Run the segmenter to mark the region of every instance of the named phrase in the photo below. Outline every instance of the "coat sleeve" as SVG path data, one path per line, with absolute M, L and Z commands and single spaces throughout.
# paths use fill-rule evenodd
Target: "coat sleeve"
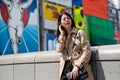
M 85 31 L 79 30 L 78 34 L 79 36 L 80 43 L 77 45 L 80 46 L 79 48 L 81 51 L 80 55 L 81 53 L 81 57 L 78 58 L 78 59 L 74 64 L 80 67 L 82 67 L 84 64 L 89 62 L 91 55 L 90 46 L 89 41 L 88 41 L 84 32 Z
M 60 53 L 63 53 L 63 51 L 65 47 L 65 36 L 60 35 L 58 38 L 56 46 L 56 51 Z

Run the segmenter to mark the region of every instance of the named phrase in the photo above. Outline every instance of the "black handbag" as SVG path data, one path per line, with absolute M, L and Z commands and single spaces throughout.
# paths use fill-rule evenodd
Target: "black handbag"
M 71 76 L 71 79 L 69 75 L 72 75 L 70 74 L 73 68 L 73 64 L 72 64 L 71 60 L 66 60 L 65 63 L 63 71 L 61 76 L 61 80 L 85 80 L 87 77 L 88 79 L 89 74 L 88 76 L 88 73 L 84 67 L 84 66 L 81 68 L 79 68 L 78 75 L 79 76 L 75 79 L 72 78 Z

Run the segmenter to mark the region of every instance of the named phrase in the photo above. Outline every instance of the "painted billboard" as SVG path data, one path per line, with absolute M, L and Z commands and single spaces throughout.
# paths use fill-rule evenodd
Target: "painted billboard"
M 83 7 L 79 6 L 73 6 L 73 15 L 76 27 L 79 29 L 85 30 L 84 29 L 84 25 L 83 12 Z
M 57 5 L 52 3 L 47 2 L 43 2 L 43 6 L 44 14 L 44 18 L 51 20 L 52 20 L 56 21 L 57 20 L 59 15 L 62 11 L 66 11 L 66 8 L 62 6 Z
M 104 45 L 115 44 L 117 43 L 115 39 L 114 38 L 114 34 L 113 25 L 112 21 L 103 19 L 101 18 L 96 17 L 92 16 L 87 16 L 88 18 L 89 31 L 90 29 L 89 33 L 90 31 L 90 42 L 92 46 Z
M 38 22 L 38 13 L 37 0 L 11 0 L 13 1 L 9 0 L 2 0 L 0 3 L 0 34 L 0 53 L 1 55 L 12 54 L 23 53 L 30 52 L 39 51 L 39 42 L 38 29 L 39 31 Z
M 69 12 L 67 13 L 71 14 L 72 17 L 72 15 L 71 8 L 60 5 L 58 5 L 54 3 L 47 2 L 43 2 L 43 10 L 44 16 L 43 14 L 44 18 L 44 28 L 47 29 L 53 30 L 57 30 L 57 20 L 60 13 L 65 12 Z
M 48 33 L 47 33 L 45 37 L 46 43 L 46 50 L 55 50 L 56 49 L 56 45 L 57 41 L 56 43 L 57 39 L 56 41 L 56 35 Z
M 108 2 L 107 1 L 109 0 L 82 0 L 83 4 L 82 2 L 84 10 L 83 11 L 84 14 L 94 16 L 101 18 L 107 19 L 108 21 Z

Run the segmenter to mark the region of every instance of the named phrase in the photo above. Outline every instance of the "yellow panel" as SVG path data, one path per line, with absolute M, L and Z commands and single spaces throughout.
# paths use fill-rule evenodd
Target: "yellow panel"
M 55 20 L 56 21 L 57 20 L 59 15 L 62 11 L 66 11 L 66 7 L 65 7 L 51 3 L 45 2 L 43 2 L 43 6 L 44 14 L 44 18 L 51 20 Z
M 77 6 L 73 6 L 73 9 L 74 19 L 76 27 L 83 30 L 84 29 L 84 25 L 83 12 L 83 7 Z

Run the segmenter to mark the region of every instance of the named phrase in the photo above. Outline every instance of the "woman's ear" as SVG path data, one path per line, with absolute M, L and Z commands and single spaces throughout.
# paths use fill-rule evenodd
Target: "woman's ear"
M 61 25 L 61 22 L 59 22 L 59 25 Z
M 61 22 L 59 22 L 59 25 L 61 25 Z

